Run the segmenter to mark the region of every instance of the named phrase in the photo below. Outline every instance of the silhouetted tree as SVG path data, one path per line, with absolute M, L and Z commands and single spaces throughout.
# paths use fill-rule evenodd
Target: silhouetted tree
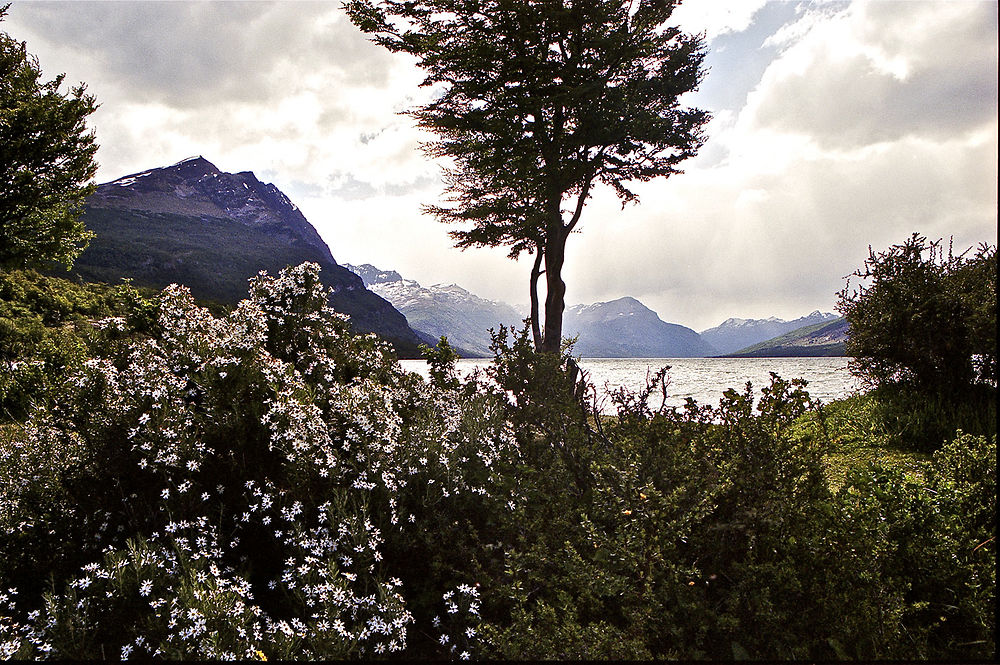
M 709 117 L 705 111 L 680 105 L 680 96 L 696 88 L 702 77 L 703 40 L 668 25 L 676 0 L 476 0 L 440 0 L 390 1 L 352 0 L 344 5 L 353 22 L 387 50 L 415 55 L 427 75 L 422 85 L 441 88 L 433 101 L 410 112 L 420 126 L 436 133 L 439 139 L 424 146 L 429 155 L 447 159 L 445 174 L 450 205 L 426 207 L 442 221 L 472 227 L 451 232 L 457 246 L 509 246 L 511 259 L 526 251 L 535 254 L 530 283 L 531 317 L 535 346 L 545 352 L 560 350 L 565 288 L 562 275 L 567 237 L 577 227 L 586 202 L 599 182 L 612 187 L 623 204 L 638 201 L 628 183 L 678 173 L 678 164 L 695 153 L 704 140 L 700 130 Z M 537 283 L 545 276 L 544 327 L 540 325 Z

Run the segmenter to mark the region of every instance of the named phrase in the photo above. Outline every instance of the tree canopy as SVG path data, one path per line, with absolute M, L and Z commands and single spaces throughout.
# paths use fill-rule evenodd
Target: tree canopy
M 421 127 L 433 131 L 439 139 L 424 146 L 429 156 L 445 158 L 448 205 L 425 207 L 442 221 L 468 227 L 451 231 L 458 247 L 507 246 L 513 259 L 526 251 L 535 255 L 530 292 L 535 346 L 544 351 L 557 351 L 561 342 L 565 287 L 561 277 L 568 235 L 577 228 L 585 205 L 597 184 L 611 186 L 623 204 L 639 200 L 629 183 L 679 173 L 678 165 L 697 151 L 703 140 L 701 128 L 709 117 L 705 111 L 684 107 L 678 98 L 696 88 L 702 76 L 703 40 L 667 24 L 677 1 L 527 0 L 423 0 L 415 2 L 352 0 L 344 5 L 353 22 L 387 50 L 413 54 L 428 75 L 422 84 L 439 90 L 433 101 L 410 112 Z M 540 327 L 537 283 L 544 274 L 546 287 L 544 330 Z
M 94 133 L 86 127 L 86 118 L 97 109 L 95 98 L 87 93 L 85 84 L 72 87 L 68 93 L 61 92 L 64 74 L 45 83 L 37 58 L 29 54 L 24 44 L 0 31 L 0 267 L 19 268 L 55 261 L 69 266 L 85 247 L 90 235 L 78 217 L 83 201 L 93 190 L 92 180 L 98 167 L 94 159 L 97 148 Z M 0 21 L 6 13 L 8 6 L 0 7 Z

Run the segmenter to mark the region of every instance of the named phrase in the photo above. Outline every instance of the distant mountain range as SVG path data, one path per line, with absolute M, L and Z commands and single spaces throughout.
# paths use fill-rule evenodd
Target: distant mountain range
M 848 330 L 848 322 L 840 316 L 833 319 L 802 327 L 780 336 L 748 347 L 727 355 L 731 357 L 794 357 L 817 356 L 843 356 L 845 352 L 845 342 Z
M 358 266 L 345 264 L 345 268 L 351 270 L 361 277 L 368 288 L 385 299 L 406 316 L 408 322 L 415 330 L 437 341 L 442 336 L 447 336 L 449 343 L 465 357 L 491 357 L 489 328 L 496 329 L 499 324 L 520 328 L 524 317 L 510 305 L 481 298 L 454 284 L 424 287 L 415 281 L 404 279 L 398 272 L 380 270 L 369 264 Z
M 750 319 L 730 318 L 718 326 L 701 331 L 700 336 L 715 348 L 718 355 L 731 354 L 804 327 L 830 322 L 838 318 L 835 314 L 814 311 L 808 315 L 789 321 L 773 317 L 765 319 Z
M 662 321 L 656 313 L 631 296 L 589 305 L 577 305 L 566 309 L 564 315 L 564 336 L 579 336 L 573 352 L 582 357 L 641 357 L 655 358 L 702 357 L 715 355 L 715 349 L 690 328 Z
M 840 320 L 833 314 L 816 312 L 790 322 L 774 318 L 758 320 L 730 319 L 700 334 L 690 328 L 662 321 L 658 315 L 635 298 L 625 297 L 613 301 L 568 307 L 564 315 L 564 336 L 578 338 L 573 352 L 582 357 L 700 357 L 725 355 L 799 329 Z M 438 339 L 443 336 L 466 357 L 489 357 L 490 330 L 500 324 L 521 327 L 524 316 L 507 303 L 483 299 L 454 284 L 425 287 L 393 270 L 384 270 L 369 264 L 357 266 L 344 264 L 361 277 L 367 287 L 389 301 L 406 316 L 411 326 L 422 336 Z M 786 345 L 774 351 L 775 355 L 838 355 L 833 351 L 844 349 L 841 337 L 824 347 L 816 342 L 802 341 L 799 345 L 804 351 L 795 354 L 796 345 Z M 753 352 L 767 354 L 763 346 Z M 721 341 L 722 348 L 713 343 L 712 339 Z
M 367 290 L 359 277 L 336 263 L 328 247 L 297 207 L 274 185 L 260 182 L 251 172 L 225 173 L 200 156 L 167 167 L 151 169 L 100 185 L 86 203 L 82 221 L 97 235 L 76 262 L 73 271 L 86 280 L 112 282 L 128 277 L 139 285 L 161 288 L 173 282 L 185 284 L 197 298 L 231 304 L 247 296 L 247 280 L 263 269 L 275 274 L 286 266 L 313 260 L 321 266 L 321 280 L 332 289 L 331 307 L 350 316 L 352 327 L 361 332 L 376 332 L 394 344 L 401 357 L 415 357 L 420 339 L 408 325 L 405 317 L 379 296 Z

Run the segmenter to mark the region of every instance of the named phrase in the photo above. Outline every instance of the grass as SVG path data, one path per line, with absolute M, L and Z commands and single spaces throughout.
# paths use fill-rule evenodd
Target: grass
M 865 467 L 875 463 L 899 469 L 909 478 L 918 482 L 922 480 L 925 469 L 933 456 L 928 452 L 903 448 L 893 444 L 897 439 L 891 436 L 880 416 L 880 407 L 874 396 L 858 393 L 823 405 L 821 413 L 811 412 L 803 416 L 796 425 L 799 436 L 820 437 L 825 425 L 827 450 L 824 455 L 828 481 L 832 491 L 837 491 L 843 484 L 852 469 Z

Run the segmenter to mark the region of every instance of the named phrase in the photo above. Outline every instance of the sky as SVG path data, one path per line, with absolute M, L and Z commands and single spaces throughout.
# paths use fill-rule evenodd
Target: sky
M 704 147 L 677 175 L 635 185 L 641 203 L 623 208 L 611 190 L 597 190 L 566 248 L 567 305 L 636 297 L 666 320 L 703 331 L 730 317 L 794 319 L 815 310 L 832 311 L 846 278 L 869 256 L 918 232 L 932 239 L 951 239 L 956 250 L 997 241 L 998 3 L 969 0 L 893 0 L 809 2 L 744 0 L 686 0 L 673 17 L 685 31 L 705 34 L 707 73 L 700 87 L 682 101 L 713 113 Z M 418 131 L 405 111 L 429 99 L 414 59 L 373 46 L 346 18 L 338 2 L 112 2 L 15 0 L 0 29 L 25 42 L 49 79 L 65 72 L 67 84 L 85 83 L 101 105 L 90 122 L 98 138 L 99 183 L 201 154 L 225 172 L 250 171 L 285 192 L 323 236 L 338 263 L 370 263 L 426 285 L 455 283 L 484 298 L 526 304 L 530 257 L 511 262 L 502 248 L 457 250 L 448 235 L 449 227 L 421 213 L 421 205 L 443 202 L 440 167 L 419 149 L 431 137 Z

